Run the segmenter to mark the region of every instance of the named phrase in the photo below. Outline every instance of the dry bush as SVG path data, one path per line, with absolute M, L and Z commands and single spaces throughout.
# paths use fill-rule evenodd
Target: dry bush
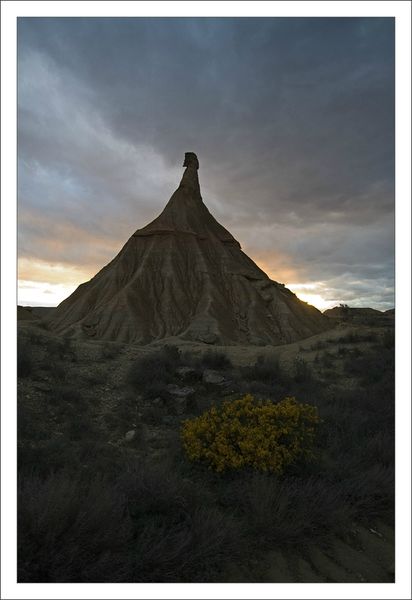
M 33 372 L 34 366 L 31 347 L 19 340 L 18 346 L 17 359 L 17 374 L 19 378 L 27 378 L 31 376 Z
M 230 360 L 224 352 L 210 351 L 210 350 L 203 354 L 200 360 L 201 365 L 209 369 L 220 370 L 230 370 L 233 366 Z
M 167 345 L 161 350 L 142 357 L 133 364 L 130 368 L 127 377 L 128 384 L 133 388 L 139 390 L 145 389 L 151 385 L 159 385 L 162 383 L 167 383 L 174 380 L 177 367 L 181 364 L 181 358 L 177 347 Z
M 280 367 L 279 362 L 276 356 L 259 356 L 255 364 L 250 367 L 243 367 L 241 374 L 243 378 L 248 381 L 257 381 L 262 383 L 271 384 L 281 383 L 284 379 L 284 375 Z
M 98 476 L 93 477 L 91 481 L 85 482 L 69 473 L 63 471 L 44 480 L 36 475 L 26 474 L 20 477 L 18 493 L 18 582 L 63 582 L 118 581 L 123 579 L 124 559 L 122 552 L 131 535 L 131 529 L 124 511 L 122 498 Z
M 243 481 L 239 481 L 232 491 L 233 497 L 237 503 L 251 539 L 256 544 L 272 547 L 278 545 L 301 543 L 316 538 L 324 537 L 343 526 L 353 517 L 354 509 L 347 501 L 345 490 L 343 486 L 331 483 L 318 477 L 301 478 L 291 477 L 280 479 L 263 474 L 256 473 Z

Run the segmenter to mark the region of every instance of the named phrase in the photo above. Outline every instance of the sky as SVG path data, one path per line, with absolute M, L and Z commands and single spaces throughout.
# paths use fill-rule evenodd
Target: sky
M 322 310 L 343 303 L 354 307 L 367 306 L 383 310 L 394 307 L 394 22 L 393 18 L 43 18 L 18 19 L 18 240 L 19 304 L 55 306 L 112 259 L 134 231 L 156 218 L 180 182 L 185 151 L 196 152 L 200 163 L 199 175 L 203 200 L 214 216 L 233 234 L 247 254 L 275 280 L 285 284 L 301 298 Z

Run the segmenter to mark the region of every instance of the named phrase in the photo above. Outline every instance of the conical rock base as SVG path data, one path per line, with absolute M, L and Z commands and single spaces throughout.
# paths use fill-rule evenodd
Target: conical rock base
M 88 282 L 79 286 L 76 291 L 58 306 L 49 321 L 50 328 L 62 334 L 143 344 L 171 337 L 211 344 L 228 345 L 247 345 L 282 344 L 299 340 L 330 328 L 330 321 L 315 308 L 301 301 L 283 285 L 271 280 L 241 249 L 234 237 L 214 219 L 202 201 L 197 174 L 198 164 L 197 157 L 192 153 L 187 153 L 184 165 L 186 169 L 180 185 L 158 218 L 145 227 L 135 232 L 115 258 Z

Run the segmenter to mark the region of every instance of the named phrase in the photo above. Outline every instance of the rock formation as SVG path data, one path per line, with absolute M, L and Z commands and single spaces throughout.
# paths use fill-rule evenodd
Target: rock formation
M 241 249 L 239 242 L 212 216 L 202 200 L 198 178 L 199 163 L 195 153 L 186 153 L 184 164 L 186 168 L 179 186 L 160 215 L 152 222 L 134 233 L 116 257 L 89 281 L 80 285 L 75 292 L 60 304 L 49 318 L 50 327 L 57 332 L 70 335 L 143 344 L 171 337 L 220 345 L 249 344 L 256 345 L 289 343 L 312 335 L 331 327 L 330 321 L 315 308 L 301 301 L 283 285 L 271 280 Z

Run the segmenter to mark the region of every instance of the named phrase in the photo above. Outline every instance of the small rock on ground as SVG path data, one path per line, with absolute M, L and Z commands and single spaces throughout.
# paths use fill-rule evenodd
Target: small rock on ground
M 204 383 L 212 384 L 216 384 L 217 385 L 222 383 L 225 382 L 225 378 L 217 372 L 212 370 L 206 370 L 203 372 L 203 376 L 202 378 Z
M 134 429 L 127 432 L 126 432 L 125 436 L 125 440 L 129 442 L 134 440 L 133 439 L 135 438 L 136 434 L 136 429 L 135 431 Z
M 180 387 L 174 384 L 169 384 L 166 388 L 169 394 L 170 394 L 179 398 L 186 398 L 193 394 L 195 391 L 193 388 L 189 387 Z

